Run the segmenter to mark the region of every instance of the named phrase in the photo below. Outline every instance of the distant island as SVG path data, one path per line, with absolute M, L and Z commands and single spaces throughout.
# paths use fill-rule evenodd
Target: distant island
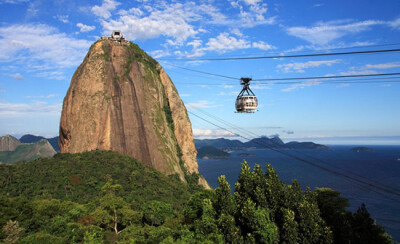
M 197 149 L 207 146 L 211 146 L 221 150 L 226 150 L 233 151 L 253 149 L 263 149 L 267 148 L 282 149 L 311 149 L 324 150 L 329 149 L 327 146 L 310 142 L 300 142 L 294 141 L 285 143 L 277 136 L 269 138 L 270 137 L 262 136 L 263 137 L 255 138 L 247 142 L 242 142 L 238 140 L 231 140 L 223 138 L 211 139 L 195 139 L 195 144 Z
M 375 151 L 374 149 L 366 147 L 353 147 L 355 148 L 351 148 L 350 150 L 358 152 L 365 151 L 371 151 L 369 152 Z
M 197 156 L 198 158 L 207 159 L 223 158 L 227 158 L 231 155 L 230 154 L 224 151 L 212 146 L 205 146 L 198 149 L 198 153 Z
M 239 153 L 238 156 L 245 157 L 255 157 L 255 155 L 254 154 L 246 153 Z

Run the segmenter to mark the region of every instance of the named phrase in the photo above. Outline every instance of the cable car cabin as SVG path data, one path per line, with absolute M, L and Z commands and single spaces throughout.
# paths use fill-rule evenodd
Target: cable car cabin
M 257 97 L 252 95 L 243 95 L 237 97 L 235 105 L 236 107 L 236 111 L 240 113 L 253 113 L 257 111 L 257 103 L 258 105 Z
M 242 90 L 237 97 L 235 105 L 237 113 L 253 113 L 257 111 L 257 108 L 258 102 L 257 98 L 250 88 L 250 84 L 251 78 L 241 78 L 240 83 L 243 87 Z

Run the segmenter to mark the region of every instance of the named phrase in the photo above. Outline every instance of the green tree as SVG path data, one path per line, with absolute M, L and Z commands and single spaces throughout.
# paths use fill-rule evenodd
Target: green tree
M 174 217 L 174 212 L 173 208 L 169 204 L 159 201 L 152 201 L 150 202 L 145 204 L 142 209 L 144 223 L 154 226 L 159 226 L 163 224 L 167 218 L 171 218 Z
M 130 205 L 124 201 L 122 197 L 117 196 L 117 193 L 122 190 L 122 186 L 118 184 L 113 185 L 110 179 L 102 188 L 103 197 L 99 201 L 99 206 L 95 208 L 92 214 L 95 222 L 105 226 L 113 231 L 117 237 L 122 230 L 128 225 L 132 224 L 138 216 L 138 213 L 130 208 Z
M 352 222 L 353 238 L 352 243 L 363 243 L 367 244 L 371 243 L 392 243 L 392 237 L 385 232 L 384 228 L 376 224 L 374 220 L 371 218 L 369 213 L 366 208 L 364 202 L 358 209 L 356 213 L 353 214 Z
M 240 225 L 242 233 L 248 241 L 253 238 L 258 243 L 273 243 L 278 240 L 278 229 L 276 225 L 270 220 L 267 210 L 256 206 L 256 205 L 251 199 L 247 199 L 238 212 L 238 224 Z
M 340 193 L 329 188 L 317 188 L 315 191 L 317 195 L 318 206 L 321 212 L 321 217 L 325 220 L 326 224 L 330 227 L 333 233 L 334 243 L 351 243 L 352 237 L 352 233 L 351 222 L 352 214 L 345 209 L 349 206 L 348 199 L 340 197 Z
M 290 244 L 294 244 L 299 242 L 298 237 L 298 224 L 295 220 L 295 214 L 292 210 L 284 208 L 281 208 L 283 219 L 283 225 L 281 229 L 280 236 L 280 242 L 283 243 Z
M 212 202 L 215 197 L 214 192 L 212 191 L 201 191 L 203 192 L 199 192 L 192 195 L 189 200 L 186 204 L 183 210 L 183 213 L 185 220 L 186 223 L 192 223 L 197 219 L 201 217 L 203 213 L 203 203 L 204 199 L 211 199 Z
M 321 217 L 316 200 L 315 193 L 311 192 L 308 187 L 305 193 L 304 201 L 299 203 L 298 207 L 295 209 L 296 215 L 296 219 L 298 223 L 300 243 L 332 243 L 333 241 L 332 234 L 330 229 L 325 223 Z
M 196 238 L 199 242 L 218 243 L 223 243 L 224 238 L 222 234 L 221 234 L 217 225 L 216 214 L 216 213 L 212 205 L 212 203 L 210 199 L 204 199 L 203 202 L 203 209 L 201 218 L 195 221 L 194 224 L 194 229 L 196 234 Z
M 222 214 L 229 215 L 235 215 L 236 211 L 236 205 L 234 197 L 232 196 L 230 186 L 226 179 L 224 175 L 223 175 L 218 178 L 219 188 L 218 186 L 215 190 L 216 198 L 215 205 L 215 209 L 218 215 Z
M 241 165 L 241 171 L 238 177 L 238 179 L 235 185 L 235 189 L 234 194 L 236 201 L 239 206 L 244 205 L 247 200 L 253 196 L 254 185 L 253 176 L 255 175 L 253 175 L 249 166 L 245 159 Z
M 217 223 L 218 227 L 224 236 L 225 243 L 238 243 L 240 240 L 240 229 L 236 225 L 234 216 L 236 215 L 237 208 L 235 200 L 231 193 L 230 186 L 226 179 L 224 175 L 223 175 L 218 178 L 219 187 L 215 189 L 216 194 L 216 198 L 214 206 L 218 217 Z
M 6 236 L 6 237 L 4 240 L 5 243 L 10 244 L 17 243 L 20 238 L 20 235 L 23 230 L 24 232 L 24 228 L 21 228 L 19 225 L 18 221 L 15 221 L 9 220 L 6 225 L 4 225 L 2 229 Z

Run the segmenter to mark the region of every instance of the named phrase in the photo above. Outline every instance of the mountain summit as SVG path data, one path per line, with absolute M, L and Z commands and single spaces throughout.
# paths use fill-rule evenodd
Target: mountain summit
M 173 83 L 165 71 L 158 63 L 135 44 L 127 41 L 108 38 L 103 38 L 93 44 L 82 63 L 74 73 L 69 89 L 64 99 L 60 125 L 60 135 L 59 144 L 61 153 L 75 153 L 97 149 L 116 151 L 133 157 L 162 172 L 169 174 L 178 174 L 181 179 L 185 180 L 185 173 L 198 173 L 198 165 L 196 159 L 197 152 L 194 144 L 191 125 L 186 109 Z M 204 179 L 200 178 L 200 184 L 207 185 Z

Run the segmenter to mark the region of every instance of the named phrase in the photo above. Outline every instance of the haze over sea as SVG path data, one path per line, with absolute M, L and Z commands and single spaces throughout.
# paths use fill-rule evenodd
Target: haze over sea
M 256 163 L 261 165 L 265 171 L 265 163 L 270 163 L 277 172 L 280 179 L 290 184 L 293 179 L 297 179 L 303 188 L 328 187 L 341 192 L 341 196 L 349 199 L 350 206 L 349 208 L 353 213 L 364 202 L 372 218 L 376 219 L 377 223 L 384 226 L 388 233 L 392 235 L 394 240 L 400 241 L 400 197 L 387 194 L 375 189 L 371 189 L 349 181 L 344 178 L 325 171 L 297 160 L 267 149 L 257 150 L 239 151 L 232 152 L 230 157 L 225 159 L 198 159 L 200 173 L 202 174 L 213 188 L 218 187 L 217 178 L 221 175 L 225 175 L 233 190 L 234 185 L 240 172 L 241 164 L 245 159 L 252 168 Z M 349 150 L 355 146 L 345 145 L 347 146 L 329 146 L 330 150 L 284 150 L 287 152 L 313 162 L 318 163 L 315 157 L 327 164 L 320 164 L 345 174 L 349 171 L 363 177 L 362 180 L 371 179 L 367 182 L 377 182 L 394 191 L 400 192 L 400 183 L 399 179 L 400 173 L 400 146 L 367 146 L 376 150 L 374 151 L 364 151 L 358 152 Z M 242 153 L 247 153 L 255 156 L 248 157 L 238 155 Z M 312 156 L 311 158 L 304 155 Z

